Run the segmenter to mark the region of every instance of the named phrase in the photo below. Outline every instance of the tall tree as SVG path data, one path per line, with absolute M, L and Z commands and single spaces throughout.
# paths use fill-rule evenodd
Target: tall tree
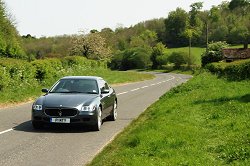
M 15 25 L 12 19 L 11 20 L 11 15 L 8 13 L 7 13 L 4 2 L 1 0 L 0 1 L 0 57 L 4 57 L 21 58 L 26 58 L 23 49 L 21 48 L 20 41 L 20 37 L 15 27 Z
M 166 41 L 168 46 L 171 46 L 176 47 L 186 45 L 187 41 L 188 41 L 186 37 L 185 38 L 184 33 L 188 25 L 188 13 L 184 10 L 180 8 L 178 8 L 174 11 L 170 12 L 166 20 L 165 19 L 166 35 Z
M 231 0 L 229 4 L 229 9 L 232 10 L 233 10 L 239 7 L 243 7 L 249 5 L 250 1 L 250 0 Z

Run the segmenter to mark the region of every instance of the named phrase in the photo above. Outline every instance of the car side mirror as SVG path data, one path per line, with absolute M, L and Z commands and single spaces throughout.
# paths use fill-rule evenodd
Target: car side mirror
M 109 93 L 109 89 L 102 89 L 101 93 L 104 94 L 105 94 Z
M 49 92 L 49 90 L 45 88 L 44 89 L 43 87 L 42 92 L 47 93 Z

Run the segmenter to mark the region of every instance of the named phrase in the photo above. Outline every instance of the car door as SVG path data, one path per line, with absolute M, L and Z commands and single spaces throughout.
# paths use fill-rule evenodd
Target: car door
M 109 86 L 107 84 L 104 80 L 101 80 L 100 83 L 101 99 L 102 109 L 103 117 L 105 117 L 109 115 L 111 108 L 110 109 L 111 105 L 111 98 Z

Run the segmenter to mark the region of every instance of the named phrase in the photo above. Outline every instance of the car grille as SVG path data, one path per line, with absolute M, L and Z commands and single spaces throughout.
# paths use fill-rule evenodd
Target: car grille
M 51 116 L 57 116 L 61 117 L 70 116 L 76 116 L 78 111 L 77 109 L 63 108 L 46 108 L 44 112 L 45 112 L 46 115 Z

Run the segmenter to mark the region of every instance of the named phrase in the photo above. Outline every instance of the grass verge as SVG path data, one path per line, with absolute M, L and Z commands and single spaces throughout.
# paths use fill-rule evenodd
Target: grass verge
M 25 101 L 28 101 L 33 99 L 39 95 L 41 95 L 41 88 L 47 87 L 48 88 L 52 86 L 53 85 L 43 85 L 36 83 L 33 84 L 35 85 L 29 85 L 29 87 L 20 85 L 19 87 L 12 87 L 1 92 L 0 99 L 0 107 L 2 107 L 10 104 L 17 103 Z M 151 74 L 134 72 L 126 72 L 114 71 L 102 69 L 94 70 L 86 70 L 74 73 L 73 75 L 87 75 L 98 76 L 102 77 L 106 80 L 111 84 L 125 83 L 141 81 L 154 78 L 155 77 Z M 57 82 L 57 78 L 56 77 L 53 82 Z
M 185 84 L 171 90 L 163 96 L 154 104 L 150 107 L 136 120 L 120 134 L 116 137 L 114 141 L 105 148 L 88 166 L 106 165 L 104 166 L 123 165 L 156 165 L 160 166 L 171 165 L 246 165 L 250 164 L 250 111 L 250 92 L 249 85 L 250 81 L 232 82 L 223 79 L 219 79 L 214 75 L 207 73 L 201 73 Z

